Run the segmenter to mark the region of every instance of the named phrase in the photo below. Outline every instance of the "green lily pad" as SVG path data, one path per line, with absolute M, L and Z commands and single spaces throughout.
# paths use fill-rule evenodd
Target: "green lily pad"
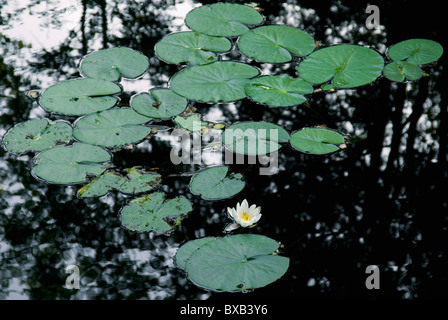
M 399 82 L 403 82 L 406 78 L 410 80 L 417 80 L 421 78 L 423 74 L 422 70 L 418 65 L 404 61 L 394 61 L 387 64 L 383 71 L 384 76 L 389 80 Z
M 43 92 L 39 99 L 39 104 L 44 108 L 52 112 L 68 115 L 82 115 L 105 110 L 114 106 L 118 103 L 119 98 L 113 95 L 121 93 L 121 87 L 115 83 L 105 80 L 80 78 L 78 79 L 64 81 L 49 87 Z
M 184 117 L 185 116 L 178 116 L 173 119 L 174 123 L 175 123 L 181 128 L 191 132 L 195 132 L 203 130 L 207 125 L 209 123 L 201 121 L 202 115 L 198 113 L 192 113 L 188 115 Z
M 293 148 L 299 151 L 311 154 L 327 154 L 335 152 L 340 150 L 346 148 L 344 136 L 333 130 L 322 128 L 304 128 L 293 133 L 290 138 L 290 143 Z
M 68 143 L 72 138 L 72 132 L 73 130 L 70 124 L 64 121 L 51 121 L 47 119 L 33 119 L 17 124 L 4 135 L 2 142 L 4 149 L 11 152 L 19 154 L 31 151 L 42 151 L 54 146 L 59 143 Z
M 175 64 L 188 63 L 191 65 L 202 65 L 212 63 L 218 60 L 218 55 L 214 52 L 226 52 L 231 50 L 232 44 L 227 38 L 221 37 L 214 37 L 195 32 L 180 32 L 170 34 L 161 39 L 155 46 L 155 53 L 160 59 L 166 62 Z
M 106 195 L 109 191 L 116 190 L 126 194 L 137 194 L 150 191 L 159 185 L 161 181 L 161 177 L 159 173 L 144 170 L 137 167 L 133 167 L 131 168 L 125 169 L 126 174 L 124 176 L 116 172 L 110 171 L 104 173 L 97 177 L 81 188 L 79 189 L 77 194 L 79 198 L 92 197 L 97 197 Z
M 335 88 L 349 88 L 361 86 L 372 82 L 380 76 L 384 67 L 384 60 L 378 52 L 368 48 L 356 45 L 335 45 L 318 50 L 312 53 L 308 56 L 299 64 L 298 69 L 299 76 L 303 79 L 313 84 L 320 84 L 331 80 Z
M 244 189 L 245 183 L 243 176 L 240 174 L 228 174 L 229 168 L 225 166 L 217 166 L 204 169 L 192 177 L 190 184 L 190 189 L 193 194 L 197 195 L 206 200 L 215 200 L 229 198 L 236 195 Z
M 183 217 L 188 213 L 192 211 L 192 207 L 191 203 L 187 198 L 179 197 L 165 201 L 165 195 L 161 192 L 155 192 L 138 197 L 134 199 L 121 210 L 120 217 L 121 222 L 124 227 L 132 231 L 152 231 L 156 233 L 166 233 L 173 230 L 176 226 L 180 224 Z
M 238 40 L 238 48 L 243 54 L 260 62 L 275 63 L 283 63 L 291 61 L 294 55 L 301 56 L 305 56 L 311 53 L 315 48 L 315 43 L 313 38 L 307 33 L 299 29 L 293 27 L 282 25 L 271 25 L 254 28 L 243 34 Z
M 205 5 L 195 8 L 186 15 L 185 22 L 188 27 L 193 30 L 201 33 L 213 36 L 223 36 L 227 37 L 238 36 L 248 31 L 250 29 L 246 25 L 256 25 L 263 22 L 263 16 L 251 7 L 243 5 L 230 3 L 216 3 L 209 5 Z
M 232 151 L 240 154 L 253 155 L 262 155 L 277 151 L 281 148 L 281 144 L 289 142 L 289 135 L 287 131 L 281 127 L 272 123 L 262 122 L 249 122 L 241 122 L 233 124 L 227 127 L 222 134 L 222 140 L 225 146 Z
M 246 291 L 266 286 L 282 277 L 286 272 L 289 266 L 289 258 L 280 256 L 275 254 L 279 244 L 274 240 L 265 236 L 253 234 L 240 234 L 211 239 L 195 245 L 199 245 L 197 249 L 193 250 L 188 258 L 180 263 L 185 266 L 185 270 L 190 280 L 196 285 L 210 289 L 220 291 Z
M 204 244 L 208 242 L 216 239 L 216 237 L 203 237 L 205 238 L 201 238 L 189 241 L 183 244 L 177 251 L 175 255 L 175 259 L 176 263 L 180 268 L 185 269 L 188 259 L 191 255 L 192 253 L 198 249 Z
M 194 66 L 190 68 L 186 68 L 177 73 L 171 78 L 170 85 L 172 90 L 176 93 L 189 99 L 204 102 L 227 102 L 242 99 L 246 97 L 245 86 L 248 82 L 250 78 L 256 77 L 259 73 L 259 69 L 243 63 L 228 61 L 219 61 L 208 65 L 198 66 Z
M 110 166 L 111 154 L 103 148 L 81 143 L 75 143 L 70 146 L 56 146 L 41 152 L 34 158 L 33 162 L 32 175 L 49 183 L 64 184 L 73 184 L 84 183 L 87 179 L 88 175 L 100 175 Z
M 152 119 L 139 114 L 129 108 L 117 108 L 87 115 L 78 119 L 75 123 L 75 127 L 72 135 L 79 141 L 90 144 L 107 147 L 116 147 L 139 142 L 145 138 L 150 133 L 151 128 L 141 125 L 148 122 Z
M 254 78 L 246 85 L 245 91 L 249 98 L 259 103 L 275 107 L 281 107 L 298 105 L 306 101 L 304 94 L 309 94 L 313 92 L 313 86 L 304 80 L 287 76 L 263 76 Z
M 122 77 L 133 79 L 140 77 L 145 73 L 149 66 L 149 61 L 147 57 L 138 51 L 128 48 L 121 47 L 115 48 L 105 49 L 93 52 L 85 56 L 80 63 L 80 72 L 85 76 L 89 78 L 109 80 L 110 81 L 118 81 Z
M 134 111 L 144 116 L 157 119 L 167 119 L 182 113 L 186 108 L 188 103 L 187 99 L 175 93 L 168 89 L 159 88 L 150 90 L 149 93 L 144 92 L 133 96 L 130 101 L 130 105 Z
M 436 61 L 440 58 L 443 53 L 443 47 L 439 43 L 432 40 L 424 39 L 411 39 L 403 41 L 391 46 L 388 50 L 387 53 L 390 58 L 395 61 L 405 60 L 409 63 L 420 65 L 430 63 Z

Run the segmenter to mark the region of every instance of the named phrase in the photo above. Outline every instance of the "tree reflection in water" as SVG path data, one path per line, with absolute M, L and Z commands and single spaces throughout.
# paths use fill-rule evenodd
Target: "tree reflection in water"
M 345 152 L 325 157 L 303 155 L 285 146 L 279 156 L 280 172 L 272 176 L 259 176 L 257 166 L 239 165 L 237 170 L 244 173 L 249 184 L 237 198 L 214 202 L 203 201 L 188 192 L 188 178 L 176 174 L 198 170 L 198 165 L 173 166 L 169 158 L 171 145 L 161 134 L 131 150 L 115 153 L 114 164 L 124 167 L 139 165 L 158 169 L 164 176 L 164 190 L 171 196 L 185 195 L 191 199 L 195 209 L 171 236 L 157 236 L 146 233 L 132 233 L 122 228 L 117 217 L 120 209 L 130 198 L 116 192 L 99 199 L 77 199 L 75 187 L 62 187 L 39 182 L 30 175 L 31 155 L 15 156 L 1 150 L 0 169 L 0 298 L 66 299 L 214 299 L 226 297 L 230 294 L 208 292 L 193 285 L 175 265 L 172 258 L 181 242 L 199 237 L 220 235 L 228 220 L 224 212 L 243 198 L 262 207 L 263 218 L 256 231 L 282 242 L 284 255 L 291 258 L 290 270 L 281 280 L 240 298 L 446 298 L 447 240 L 447 131 L 448 127 L 446 53 L 435 66 L 431 66 L 431 76 L 412 83 L 399 84 L 383 79 L 363 88 L 311 95 L 307 105 L 285 109 L 267 108 L 246 100 L 232 104 L 213 105 L 195 104 L 206 119 L 232 122 L 248 120 L 272 122 L 283 126 L 291 132 L 302 127 L 324 124 L 351 135 L 351 143 Z M 172 1 L 83 1 L 79 3 L 80 22 L 59 47 L 42 51 L 28 59 L 29 47 L 19 39 L 13 40 L 1 33 L 0 70 L 0 129 L 2 134 L 13 125 L 36 115 L 50 117 L 25 95 L 30 88 L 44 88 L 50 83 L 78 77 L 77 64 L 83 55 L 94 50 L 108 47 L 127 46 L 142 52 L 151 59 L 151 68 L 141 80 L 125 83 L 131 89 L 121 102 L 125 106 L 135 87 L 165 86 L 178 67 L 161 62 L 153 56 L 154 45 L 164 35 L 174 30 L 173 21 L 167 13 L 176 3 Z M 407 1 L 384 1 L 380 3 L 381 31 L 365 29 L 367 3 L 356 1 L 296 1 L 283 2 L 259 1 L 267 24 L 287 24 L 304 29 L 325 45 L 337 43 L 352 43 L 370 46 L 382 52 L 390 45 L 409 38 L 425 38 L 438 41 L 446 48 L 446 40 L 442 36 L 443 15 L 428 4 L 422 5 Z M 64 9 L 53 0 L 47 4 L 59 9 L 43 11 L 38 1 L 31 0 L 31 7 L 14 10 L 31 10 L 52 27 L 65 23 L 58 20 Z M 82 272 L 80 290 L 69 291 L 65 287 L 65 266 L 77 264 Z M 368 291 L 364 286 L 366 266 L 378 264 L 381 274 L 381 289 Z M 294 65 L 257 64 L 271 74 L 296 75 Z M 6 26 L 18 17 L 1 14 L 1 26 Z M 0 1 L 0 8 L 6 8 L 7 1 Z M 230 52 L 224 58 L 234 58 Z

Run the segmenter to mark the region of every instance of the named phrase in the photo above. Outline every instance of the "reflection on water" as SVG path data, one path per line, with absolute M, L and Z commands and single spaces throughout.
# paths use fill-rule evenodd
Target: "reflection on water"
M 190 197 L 195 209 L 171 236 L 157 236 L 146 233 L 131 233 L 120 226 L 118 211 L 130 198 L 117 192 L 98 199 L 77 199 L 75 188 L 43 184 L 30 175 L 31 155 L 14 156 L 0 149 L 0 299 L 217 299 L 228 295 L 208 292 L 191 284 L 172 259 L 179 245 L 188 240 L 206 236 L 220 236 L 227 222 L 226 209 L 245 199 L 262 207 L 263 220 L 253 232 L 263 234 L 282 242 L 282 254 L 291 258 L 290 269 L 282 279 L 266 287 L 239 297 L 288 298 L 446 298 L 447 240 L 447 130 L 446 55 L 431 69 L 432 75 L 414 83 L 398 84 L 382 79 L 369 86 L 357 89 L 311 95 L 308 105 L 284 109 L 268 108 L 246 101 L 211 106 L 203 104 L 195 105 L 207 121 L 228 122 L 251 120 L 272 122 L 283 126 L 290 132 L 305 126 L 324 124 L 350 135 L 351 143 L 346 151 L 329 157 L 308 156 L 284 146 L 279 155 L 279 173 L 271 176 L 260 176 L 255 165 L 235 165 L 236 171 L 244 173 L 249 186 L 236 198 L 214 202 L 203 201 L 188 192 L 189 176 L 181 173 L 197 171 L 202 165 L 172 165 L 169 156 L 172 146 L 165 132 L 131 150 L 114 153 L 114 162 L 117 166 L 128 167 L 139 165 L 158 169 L 163 176 L 163 188 L 168 197 L 182 195 Z M 48 1 L 46 9 L 36 1 L 30 0 L 30 6 L 16 8 L 1 0 L 0 59 L 0 135 L 15 124 L 36 117 L 54 117 L 46 113 L 26 93 L 29 89 L 43 88 L 58 81 L 78 77 L 77 64 L 82 54 L 105 47 L 128 46 L 150 56 L 151 66 L 144 78 L 124 84 L 127 94 L 120 103 L 126 105 L 131 94 L 164 85 L 179 68 L 154 59 L 153 48 L 157 40 L 181 25 L 169 15 L 179 8 L 189 7 L 191 2 L 159 1 L 83 1 L 66 6 Z M 428 38 L 439 42 L 446 48 L 438 13 L 406 1 L 381 1 L 381 27 L 379 31 L 365 29 L 366 4 L 355 1 L 300 1 L 259 1 L 268 24 L 287 24 L 302 28 L 324 44 L 353 43 L 368 45 L 382 52 L 393 43 L 410 38 Z M 6 13 L 31 11 L 49 29 L 67 30 L 67 37 L 55 47 L 36 50 L 6 29 L 27 21 L 19 21 L 23 15 Z M 65 289 L 65 267 L 76 264 L 81 272 L 80 290 Z M 378 265 L 381 275 L 381 289 L 369 291 L 365 286 L 367 265 Z M 264 73 L 295 75 L 294 64 L 277 65 L 259 64 Z M 405 28 L 396 18 L 398 13 L 409 21 Z M 227 53 L 223 59 L 234 59 L 234 53 Z

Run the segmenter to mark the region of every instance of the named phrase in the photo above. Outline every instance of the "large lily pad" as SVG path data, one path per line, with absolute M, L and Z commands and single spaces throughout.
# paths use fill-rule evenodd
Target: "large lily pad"
M 39 98 L 39 104 L 44 108 L 50 111 L 67 115 L 82 115 L 105 110 L 115 106 L 120 99 L 113 95 L 121 93 L 121 87 L 115 83 L 105 80 L 80 78 L 61 82 L 46 89 Z
M 387 64 L 383 71 L 384 76 L 388 79 L 392 81 L 402 82 L 406 79 L 411 80 L 417 80 L 421 78 L 423 74 L 422 70 L 418 65 L 404 61 L 394 61 Z
M 94 145 L 109 147 L 116 147 L 139 142 L 145 138 L 150 133 L 151 128 L 141 125 L 148 122 L 152 119 L 139 114 L 129 108 L 117 108 L 83 116 L 75 122 L 75 127 L 73 135 L 76 139 L 82 142 Z
M 193 194 L 198 195 L 207 200 L 215 200 L 229 198 L 236 195 L 244 189 L 245 183 L 243 176 L 240 174 L 228 174 L 229 167 L 223 166 L 217 166 L 205 169 L 193 176 L 190 182 L 190 189 Z
M 112 81 L 118 81 L 122 77 L 134 79 L 139 77 L 145 73 L 149 66 L 149 61 L 147 57 L 138 51 L 128 48 L 121 47 L 115 48 L 105 49 L 93 52 L 85 56 L 80 63 L 80 72 L 85 76 L 90 78 L 101 79 Z
M 188 213 L 192 211 L 192 207 L 191 203 L 187 198 L 179 197 L 165 201 L 165 195 L 161 192 L 154 192 L 156 193 L 147 194 L 132 200 L 129 204 L 122 208 L 120 215 L 120 219 L 123 226 L 128 229 L 134 231 L 152 231 L 156 233 L 166 233 L 170 231 L 175 227 L 180 224 L 183 217 Z
M 335 88 L 349 88 L 361 86 L 372 82 L 378 78 L 381 74 L 384 66 L 384 60 L 378 52 L 368 48 L 356 45 L 335 45 L 318 50 L 312 53 L 308 56 L 299 64 L 298 69 L 299 76 L 303 79 L 313 84 L 320 84 L 331 80 Z
M 219 61 L 212 64 L 200 66 L 196 66 L 189 68 L 185 68 L 173 76 L 170 83 L 171 89 L 176 93 L 189 99 L 204 102 L 227 102 L 242 99 L 246 97 L 245 86 L 248 82 L 250 78 L 256 77 L 259 73 L 259 69 L 243 63 L 228 61 Z
M 311 53 L 315 47 L 314 39 L 307 33 L 299 29 L 293 27 L 282 25 L 270 25 L 255 28 L 243 34 L 238 40 L 238 48 L 243 54 L 260 62 L 277 63 L 282 63 L 291 61 L 294 55 L 301 56 L 305 56 Z
M 198 286 L 220 291 L 245 291 L 258 288 L 263 287 L 281 278 L 286 272 L 289 266 L 289 259 L 275 254 L 279 244 L 274 240 L 265 236 L 252 234 L 239 234 L 219 238 L 215 238 L 203 240 L 199 243 L 195 243 L 192 247 L 197 246 L 197 249 L 189 248 L 186 253 L 192 252 L 187 259 L 181 254 L 181 261 L 177 261 L 179 255 L 175 255 L 178 265 L 184 265 L 189 279 Z
M 64 121 L 51 121 L 47 119 L 33 119 L 18 124 L 9 130 L 3 137 L 2 144 L 5 149 L 11 152 L 19 154 L 30 151 L 42 151 L 54 146 L 59 143 L 68 143 L 72 138 L 72 132 L 73 130 L 70 124 Z
M 156 88 L 149 91 L 149 93 L 144 92 L 133 96 L 130 102 L 132 109 L 138 113 L 147 117 L 159 119 L 168 119 L 181 113 L 187 108 L 188 100 L 168 89 L 160 88 Z
M 238 36 L 248 31 L 250 29 L 246 25 L 256 25 L 263 22 L 263 16 L 259 13 L 254 8 L 244 5 L 229 3 L 216 3 L 214 4 L 201 6 L 194 9 L 187 14 L 185 20 L 186 25 L 191 29 L 198 32 L 213 36 Z
M 79 189 L 77 194 L 79 198 L 92 197 L 97 197 L 102 196 L 113 190 L 117 190 L 123 193 L 130 194 L 137 194 L 150 191 L 159 185 L 161 181 L 161 176 L 157 172 L 147 171 L 137 167 L 134 167 L 125 169 L 125 176 L 117 172 L 111 171 L 106 172 L 97 177 L 81 188 Z
M 188 63 L 191 65 L 202 65 L 212 63 L 218 60 L 218 55 L 214 52 L 226 52 L 230 50 L 232 46 L 231 42 L 227 38 L 221 37 L 214 37 L 195 32 L 181 32 L 170 34 L 161 39 L 155 46 L 155 52 L 158 57 L 166 62 L 175 64 Z
M 293 148 L 299 151 L 311 154 L 326 154 L 335 152 L 340 150 L 346 148 L 345 141 L 344 137 L 336 131 L 324 128 L 304 128 L 293 133 L 290 138 L 290 143 Z
M 246 85 L 245 91 L 249 98 L 259 103 L 277 107 L 281 107 L 298 105 L 306 101 L 304 94 L 309 94 L 313 92 L 313 86 L 304 80 L 287 76 L 263 76 L 254 78 Z
M 387 53 L 390 58 L 395 61 L 405 60 L 409 63 L 412 63 L 418 65 L 430 63 L 436 61 L 440 58 L 443 53 L 443 47 L 439 43 L 432 40 L 424 39 L 410 39 L 408 40 L 402 41 L 392 46 L 388 49 Z
M 227 127 L 222 134 L 222 140 L 226 147 L 232 151 L 240 154 L 253 155 L 262 155 L 274 152 L 281 148 L 281 144 L 289 142 L 289 135 L 287 131 L 281 127 L 272 123 L 262 122 L 249 122 L 241 122 L 233 124 Z
M 81 143 L 75 143 L 70 146 L 56 146 L 41 152 L 35 156 L 33 163 L 32 174 L 36 177 L 50 183 L 63 184 L 74 184 L 86 182 L 88 175 L 99 175 L 105 171 L 110 166 L 111 154 L 107 151 L 100 147 L 90 145 Z

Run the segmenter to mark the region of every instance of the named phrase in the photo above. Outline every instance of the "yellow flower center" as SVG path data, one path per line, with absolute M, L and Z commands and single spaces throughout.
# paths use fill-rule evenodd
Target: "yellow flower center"
M 250 214 L 246 213 L 248 212 L 243 212 L 240 217 L 245 221 L 247 221 L 251 218 Z

